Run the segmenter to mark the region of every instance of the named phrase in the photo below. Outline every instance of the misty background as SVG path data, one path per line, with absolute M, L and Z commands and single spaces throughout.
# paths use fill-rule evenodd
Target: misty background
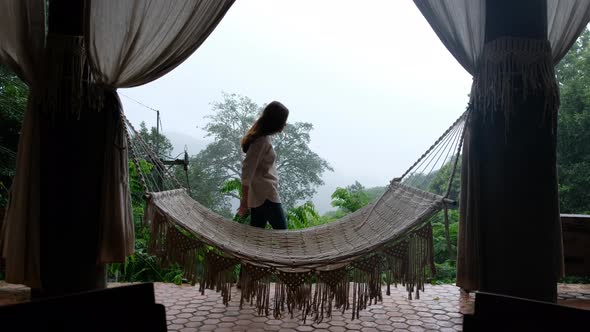
M 156 126 L 156 113 L 148 107 L 160 110 L 163 132 L 174 145 L 173 157 L 183 152 L 186 145 L 190 155 L 195 155 L 210 142 L 201 128 L 207 123 L 206 116 L 212 114 L 210 102 L 222 101 L 222 92 L 235 93 L 250 97 L 259 105 L 278 99 L 290 109 L 290 121 L 311 122 L 314 126 L 310 148 L 331 164 L 335 171 L 324 173 L 325 186 L 320 187 L 312 200 L 321 214 L 332 209 L 330 196 L 337 186 L 344 187 L 358 181 L 366 187 L 383 186 L 407 169 L 465 109 L 472 78 L 449 53 L 411 1 L 369 0 L 365 1 L 343 0 L 242 0 L 236 2 L 202 46 L 186 61 L 164 77 L 144 86 L 120 90 L 125 111 L 131 122 L 136 125 L 144 120 L 148 127 Z

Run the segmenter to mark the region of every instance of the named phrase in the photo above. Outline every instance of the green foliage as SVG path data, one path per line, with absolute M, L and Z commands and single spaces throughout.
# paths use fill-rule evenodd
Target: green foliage
M 156 127 L 147 128 L 146 124 L 142 121 L 140 124 L 139 133 L 142 138 L 151 148 L 155 152 L 157 156 L 163 159 L 170 158 L 170 155 L 173 149 L 173 147 L 170 141 L 166 136 L 161 133 L 159 133 Z
M 345 188 L 337 187 L 333 194 L 331 196 L 332 200 L 331 205 L 348 212 L 353 212 L 361 208 L 366 205 L 370 202 L 369 196 L 366 192 L 364 187 L 357 181 L 352 185 L 348 186 Z
M 308 201 L 308 202 L 298 206 L 290 208 L 287 212 L 288 226 L 289 229 L 300 229 L 319 225 L 323 223 L 321 218 L 315 207 L 312 202 Z
M 436 172 L 433 172 L 429 174 L 418 173 L 414 173 L 407 176 L 406 176 L 402 182 L 403 183 L 409 186 L 410 186 L 427 191 L 429 185 L 433 180 L 436 176 Z
M 455 163 L 455 158 L 451 158 L 438 169 L 428 174 L 417 173 L 407 176 L 403 181 L 404 184 L 443 196 L 446 195 L 449 185 L 449 181 L 451 177 Z M 448 197 L 458 201 L 460 194 L 461 184 L 460 186 L 461 162 L 461 155 L 459 155 L 459 159 L 457 163 L 457 167 L 454 174 Z
M 448 212 L 449 222 L 449 231 L 451 246 L 450 254 L 447 249 L 447 243 L 445 234 L 444 217 L 443 211 L 439 212 L 431 218 L 431 222 L 433 229 L 433 234 L 435 262 L 437 273 L 431 281 L 435 284 L 448 283 L 454 283 L 456 278 L 456 262 L 459 219 L 459 214 L 457 210 L 450 209 Z M 338 210 L 328 212 L 321 217 L 320 223 L 331 222 L 359 209 L 381 196 L 385 191 L 387 187 L 376 187 L 365 189 L 358 181 L 353 184 L 344 188 L 337 188 L 332 196 L 333 200 L 332 205 L 338 207 Z M 432 186 L 433 192 L 440 193 L 444 189 L 445 193 L 450 173 L 451 164 L 447 163 L 436 173 L 429 176 L 428 186 Z M 414 179 L 423 180 L 427 179 L 428 176 L 414 175 Z M 454 182 L 454 186 L 458 191 L 459 187 L 458 182 Z M 423 189 L 427 189 L 426 185 Z
M 214 167 L 210 167 L 210 161 L 206 159 L 206 155 L 200 154 L 190 158 L 188 169 L 188 178 L 191 197 L 200 203 L 214 211 L 226 217 L 231 218 L 233 214 L 229 198 L 234 196 L 235 193 L 231 193 L 228 181 L 231 180 L 223 169 Z M 176 178 L 182 182 L 186 182 L 186 177 L 184 170 L 178 169 L 176 172 Z M 222 192 L 221 188 L 225 188 L 228 192 Z
M 338 210 L 326 212 L 321 218 L 321 224 L 331 222 L 343 217 L 348 214 L 357 210 L 380 197 L 385 191 L 387 187 L 380 186 L 368 188 L 364 188 L 357 180 L 355 183 L 344 188 L 338 187 L 331 196 L 332 200 L 332 206 L 337 207 Z
M 249 214 L 245 216 L 240 216 L 236 213 L 233 218 L 233 220 L 239 223 L 243 224 L 250 225 L 251 219 L 251 215 Z
M 454 158 L 447 162 L 438 170 L 434 173 L 434 177 L 432 179 L 425 190 L 442 196 L 446 195 L 447 191 L 449 187 L 449 181 L 453 172 L 453 168 L 455 164 Z M 457 167 L 454 174 L 449 193 L 449 198 L 459 200 L 460 188 L 461 156 L 459 155 L 459 159 L 457 163 Z
M 183 273 L 181 268 L 177 265 L 166 268 L 161 267 L 154 256 L 148 254 L 147 250 L 149 241 L 149 230 L 136 222 L 135 228 L 136 232 L 135 249 L 135 253 L 127 258 L 125 263 L 116 263 L 108 265 L 108 275 L 109 279 L 115 282 L 153 282 L 157 281 L 166 282 L 172 282 L 177 284 L 181 284 L 183 280 Z
M 431 218 L 431 222 L 433 230 L 433 239 L 435 262 L 437 272 L 435 277 L 432 282 L 436 284 L 439 283 L 454 283 L 456 278 L 456 268 L 457 246 L 459 226 L 459 214 L 457 210 L 448 209 L 449 227 L 449 231 L 451 247 L 451 253 L 448 252 L 445 232 L 444 217 L 444 211 L 441 211 Z
M 456 281 L 456 265 L 455 261 L 449 261 L 451 260 L 440 263 L 435 263 L 436 269 L 436 274 L 430 282 L 435 285 L 442 284 L 454 284 Z
M 557 76 L 560 89 L 561 106 L 558 116 L 557 162 L 558 166 L 560 209 L 562 213 L 571 213 L 590 214 L 590 208 L 590 157 L 590 107 L 590 31 L 586 29 L 556 68 Z
M 241 180 L 239 179 L 234 178 L 228 180 L 223 183 L 221 188 L 220 191 L 225 194 L 230 194 L 236 198 L 241 200 L 243 195 L 242 191 L 242 187 Z
M 159 265 L 156 258 L 148 253 L 148 248 L 150 236 L 148 228 L 143 223 L 143 218 L 145 201 L 143 196 L 144 192 L 137 169 L 134 163 L 129 161 L 129 178 L 131 192 L 133 216 L 135 232 L 135 253 L 127 258 L 124 263 L 117 263 L 109 264 L 107 272 L 109 280 L 117 282 L 141 282 L 152 281 L 173 282 L 179 285 L 182 281 L 183 272 L 179 266 L 173 266 L 164 268 Z M 142 173 L 147 176 L 154 166 L 145 160 L 141 159 L 138 161 Z
M 143 198 L 144 190 L 140 179 L 140 175 L 134 162 L 132 161 L 128 161 L 129 169 L 129 176 L 130 190 L 132 194 L 133 201 L 139 201 Z M 150 163 L 143 159 L 139 159 L 138 162 L 140 169 L 141 174 L 145 176 L 151 173 L 154 165 Z M 134 204 L 134 208 L 138 205 Z
M 449 231 L 451 246 L 451 253 L 449 254 L 447 250 L 447 245 L 445 233 L 444 218 L 444 213 L 441 211 L 431 218 L 431 222 L 433 229 L 433 233 L 435 257 L 435 263 L 443 263 L 450 260 L 456 260 L 457 250 L 456 244 L 458 239 L 459 215 L 457 210 L 448 210 L 449 222 Z
M 200 171 L 208 175 L 212 187 L 222 188 L 229 179 L 239 179 L 241 175 L 241 165 L 244 155 L 241 149 L 240 140 L 253 123 L 262 109 L 248 97 L 224 93 L 222 102 L 213 102 L 212 107 L 213 114 L 208 116 L 209 122 L 204 128 L 208 136 L 215 140 L 195 157 L 199 162 L 201 167 Z M 273 141 L 274 149 L 277 155 L 276 165 L 281 184 L 279 193 L 283 204 L 287 209 L 295 205 L 299 201 L 311 198 L 316 191 L 316 187 L 324 183 L 321 177 L 326 170 L 332 170 L 328 163 L 309 149 L 310 133 L 313 127 L 310 123 L 296 122 L 288 124 L 282 133 L 276 135 Z M 227 191 L 224 196 L 237 198 L 235 192 Z
M 26 108 L 28 97 L 28 88 L 16 75 L 0 64 L 0 145 L 15 151 L 17 146 L 19 132 Z
M 557 282 L 561 283 L 574 284 L 590 284 L 590 276 L 567 276 L 562 278 Z
M 0 182 L 0 207 L 6 207 L 8 203 L 9 190 L 1 180 Z
M 281 133 L 277 134 L 273 142 L 275 151 L 277 155 L 277 168 L 281 185 L 280 188 L 280 194 L 283 204 L 288 208 L 296 205 L 298 201 L 310 199 L 316 192 L 316 188 L 324 184 L 322 176 L 325 171 L 333 171 L 333 169 L 326 160 L 323 159 L 309 148 L 309 144 L 311 140 L 310 132 L 314 129 L 311 123 L 296 122 L 294 123 L 289 123 Z
M 8 189 L 11 185 L 15 170 L 15 152 L 17 149 L 20 130 L 26 108 L 28 96 L 28 88 L 16 75 L 0 64 L 0 207 L 6 206 L 8 198 Z

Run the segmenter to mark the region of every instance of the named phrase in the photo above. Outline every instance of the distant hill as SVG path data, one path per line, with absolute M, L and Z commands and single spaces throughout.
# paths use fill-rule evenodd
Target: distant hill
M 203 139 L 199 139 L 187 134 L 176 132 L 165 132 L 166 137 L 169 139 L 173 147 L 172 158 L 184 152 L 186 146 L 189 156 L 197 155 L 200 151 L 206 147 L 209 142 Z

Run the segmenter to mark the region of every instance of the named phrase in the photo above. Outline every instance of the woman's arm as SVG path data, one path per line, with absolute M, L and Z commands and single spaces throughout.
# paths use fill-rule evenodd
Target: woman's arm
M 238 215 L 243 216 L 248 215 L 248 193 L 249 187 L 255 174 L 257 168 L 263 155 L 266 148 L 265 141 L 259 141 L 252 143 L 242 163 L 242 171 L 241 178 L 242 190 L 242 194 L 240 202 L 240 206 L 238 209 Z
M 248 199 L 248 191 L 249 187 L 247 185 L 243 184 L 242 184 L 241 188 L 242 194 L 241 196 L 240 205 L 238 209 L 238 215 L 241 216 L 245 216 L 249 213 L 248 204 L 247 205 Z

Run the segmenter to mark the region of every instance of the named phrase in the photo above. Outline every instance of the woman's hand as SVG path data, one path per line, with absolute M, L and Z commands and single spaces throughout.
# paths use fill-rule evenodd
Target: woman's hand
M 238 216 L 243 217 L 247 216 L 249 213 L 249 209 L 247 207 L 241 206 L 240 206 L 237 211 Z

